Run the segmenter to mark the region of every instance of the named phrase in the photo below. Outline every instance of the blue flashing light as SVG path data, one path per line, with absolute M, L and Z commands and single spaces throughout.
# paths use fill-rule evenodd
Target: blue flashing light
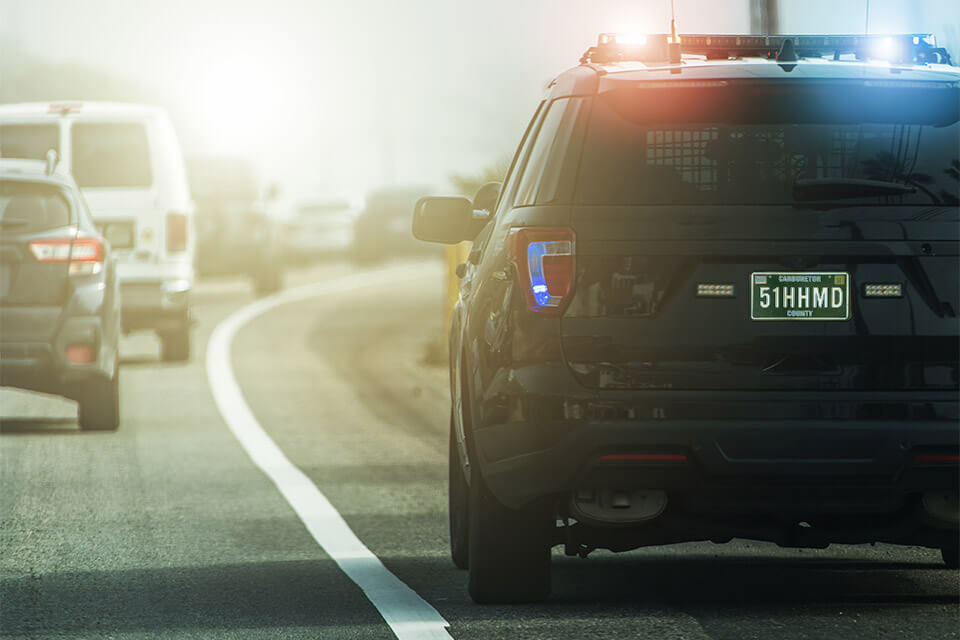
M 531 285 L 535 300 L 539 306 L 547 306 L 550 301 L 550 293 L 543 272 L 543 257 L 548 253 L 547 249 L 547 245 L 555 243 L 540 241 L 538 242 L 531 242 L 528 246 L 528 251 L 527 262 Z
M 572 255 L 572 244 L 568 241 L 535 241 L 528 244 L 527 255 L 527 266 L 534 299 L 539 307 L 555 307 L 559 305 L 560 298 L 551 294 L 544 275 L 543 264 L 544 256 L 567 256 Z

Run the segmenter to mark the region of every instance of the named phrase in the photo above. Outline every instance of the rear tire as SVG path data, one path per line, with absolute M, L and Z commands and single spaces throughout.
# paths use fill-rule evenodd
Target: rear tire
M 186 324 L 175 331 L 162 333 L 159 335 L 161 342 L 161 359 L 166 362 L 182 362 L 190 360 L 191 346 L 191 333 L 189 324 Z
M 83 384 L 78 395 L 78 422 L 81 430 L 101 430 L 112 431 L 117 429 L 119 425 L 119 369 L 115 368 L 113 378 L 96 377 Z
M 553 514 L 547 501 L 539 501 L 518 510 L 508 508 L 499 502 L 489 489 L 478 470 L 473 470 L 470 486 L 469 516 L 469 594 L 476 603 L 521 603 L 545 600 L 550 593 Z
M 449 528 L 451 557 L 455 566 L 459 569 L 467 569 L 469 565 L 469 486 L 464 475 L 457 448 L 456 436 L 453 424 L 453 418 L 451 414 L 449 454 L 448 493 L 449 506 L 448 510 L 449 518 Z
M 943 561 L 947 568 L 952 569 L 956 569 L 960 568 L 960 548 L 960 544 L 953 544 L 953 545 L 941 548 L 941 553 Z

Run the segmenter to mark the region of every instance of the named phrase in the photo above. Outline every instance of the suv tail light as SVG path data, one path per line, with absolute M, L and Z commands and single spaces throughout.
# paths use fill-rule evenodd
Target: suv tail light
M 76 238 L 58 238 L 34 241 L 29 244 L 30 249 L 36 259 L 40 262 L 69 262 L 68 272 L 71 276 L 92 275 L 100 273 L 103 267 L 105 256 L 104 246 L 100 239 L 95 237 L 78 237 Z
M 553 315 L 559 315 L 568 302 L 573 292 L 575 259 L 575 235 L 571 228 L 518 228 L 511 231 L 511 257 L 517 269 L 528 310 Z
M 188 216 L 182 213 L 171 212 L 167 214 L 166 231 L 166 247 L 168 252 L 182 252 L 187 250 L 188 242 Z

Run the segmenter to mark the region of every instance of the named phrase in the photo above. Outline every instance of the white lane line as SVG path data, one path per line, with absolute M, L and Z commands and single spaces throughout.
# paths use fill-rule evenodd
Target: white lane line
M 215 328 L 208 345 L 206 357 L 207 374 L 216 403 L 227 424 L 253 461 L 275 484 L 317 542 L 349 578 L 359 586 L 400 640 L 450 640 L 447 621 L 425 600 L 388 570 L 377 557 L 359 539 L 325 496 L 302 471 L 292 464 L 257 421 L 245 400 L 235 378 L 230 359 L 230 348 L 236 332 L 251 320 L 278 306 L 323 295 L 349 291 L 373 285 L 388 286 L 392 282 L 422 277 L 423 270 L 393 268 L 338 278 L 289 290 L 253 303 L 232 314 Z

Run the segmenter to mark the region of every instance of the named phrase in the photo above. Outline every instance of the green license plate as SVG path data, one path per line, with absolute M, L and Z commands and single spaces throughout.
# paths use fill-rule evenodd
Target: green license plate
M 844 272 L 753 272 L 751 276 L 751 319 L 756 320 L 817 320 L 821 321 L 846 320 L 850 318 L 850 276 Z

